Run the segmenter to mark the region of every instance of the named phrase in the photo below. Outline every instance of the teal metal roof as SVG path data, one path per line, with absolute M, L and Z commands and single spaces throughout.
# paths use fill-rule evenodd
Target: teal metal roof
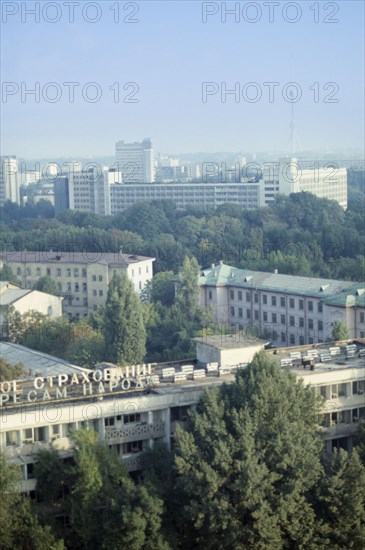
M 240 269 L 224 264 L 220 264 L 211 268 L 202 271 L 199 281 L 200 286 L 208 286 L 212 287 L 225 286 L 231 286 L 250 289 L 265 290 L 268 292 L 285 293 L 322 298 L 327 304 L 330 297 L 333 299 L 333 305 L 345 305 L 345 299 L 349 297 L 350 301 L 349 305 L 364 305 L 365 297 L 365 283 L 355 283 L 348 281 L 297 276 Z M 339 303 L 337 304 L 335 300 L 336 296 Z

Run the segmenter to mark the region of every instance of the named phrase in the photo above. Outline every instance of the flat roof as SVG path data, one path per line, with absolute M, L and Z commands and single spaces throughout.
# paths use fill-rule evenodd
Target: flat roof
M 236 334 L 216 335 L 212 335 L 200 337 L 192 338 L 195 342 L 208 345 L 214 347 L 218 349 L 238 349 L 262 345 L 262 347 L 270 343 L 268 340 L 264 340 L 254 337 L 245 336 L 241 333 L 234 333 Z

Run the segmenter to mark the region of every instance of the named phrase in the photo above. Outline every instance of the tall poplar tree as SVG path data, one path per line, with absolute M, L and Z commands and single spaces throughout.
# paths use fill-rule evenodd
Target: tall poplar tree
M 146 331 L 143 316 L 143 304 L 134 289 L 132 283 L 125 274 L 120 275 L 115 275 L 110 283 L 105 307 L 104 320 L 105 355 L 106 359 L 115 363 L 134 364 L 141 363 L 144 359 L 146 352 Z

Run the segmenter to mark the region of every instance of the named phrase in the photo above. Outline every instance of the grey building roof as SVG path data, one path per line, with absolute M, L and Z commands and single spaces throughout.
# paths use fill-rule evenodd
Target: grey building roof
M 22 298 L 28 294 L 32 292 L 32 290 L 28 289 L 22 289 L 18 288 L 20 289 L 9 289 L 2 291 L 2 292 L 0 296 L 0 305 L 3 306 L 8 306 L 12 304 Z
M 22 378 L 25 379 L 31 379 L 38 375 L 43 377 L 62 374 L 67 374 L 71 375 L 75 373 L 86 372 L 91 372 L 90 370 L 79 367 L 65 361 L 42 352 L 30 349 L 21 345 L 8 342 L 0 342 L 0 357 L 12 365 L 21 362 L 29 373 Z
M 356 288 L 361 291 L 365 286 L 365 282 L 361 283 L 356 283 L 349 281 L 297 276 L 240 269 L 223 264 L 218 265 L 202 271 L 199 281 L 200 286 L 213 286 L 211 287 L 224 286 L 239 287 L 250 290 L 254 289 L 267 291 L 268 292 L 283 293 L 323 298 L 324 301 L 331 296 L 341 295 L 341 304 L 343 301 L 343 297 L 352 294 L 356 293 Z
M 0 260 L 7 262 L 35 263 L 36 262 L 42 263 L 69 264 L 88 264 L 97 263 L 111 266 L 120 265 L 126 266 L 147 260 L 155 261 L 154 258 L 132 254 L 124 254 L 119 252 L 111 253 L 95 252 L 57 251 L 17 251 L 15 252 L 4 252 L 0 253 Z

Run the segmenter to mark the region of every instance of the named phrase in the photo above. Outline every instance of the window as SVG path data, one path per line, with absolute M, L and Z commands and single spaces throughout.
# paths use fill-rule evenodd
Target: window
M 209 299 L 212 300 L 213 296 L 212 297 L 212 292 L 213 291 L 209 290 L 208 295 Z
M 82 271 L 82 277 L 87 277 L 87 272 L 86 268 L 83 268 Z
M 285 332 L 282 332 L 281 335 L 281 341 L 284 342 L 286 341 L 286 336 Z
M 304 301 L 303 299 L 299 299 L 299 310 L 304 310 Z
M 6 446 L 12 446 L 17 445 L 17 431 L 14 430 L 6 432 Z
M 131 423 L 140 422 L 141 418 L 140 417 L 140 413 L 136 413 L 134 414 L 124 415 L 123 418 L 124 424 Z
M 93 305 L 93 311 L 97 311 L 97 305 Z
M 139 441 L 130 442 L 122 444 L 122 453 L 125 454 L 140 452 L 143 450 L 143 441 L 139 440 Z
M 71 269 L 68 268 L 66 271 L 66 273 L 67 277 L 71 277 Z
M 242 308 L 238 308 L 238 315 L 241 319 L 243 316 L 243 310 Z
M 246 300 L 247 302 L 251 302 L 251 294 L 248 292 L 246 292 Z
M 247 319 L 250 319 L 251 317 L 251 310 L 249 309 L 246 310 L 246 315 Z
M 271 299 L 271 304 L 272 306 L 276 306 L 277 304 L 277 300 L 275 296 L 272 296 Z
M 323 331 L 323 321 L 320 321 L 319 319 L 318 324 L 318 329 L 319 331 Z
M 61 277 L 62 273 L 60 268 L 57 268 L 56 272 L 56 276 L 59 277 Z
M 98 277 L 99 282 L 102 282 L 103 281 L 103 277 L 104 276 L 100 275 Z
M 318 310 L 318 313 L 322 313 L 323 311 L 323 304 L 322 302 L 318 302 L 317 306 Z
M 52 306 L 48 306 L 47 313 L 48 316 L 52 316 L 52 311 L 53 313 Z
M 28 266 L 28 268 L 26 268 L 26 273 L 27 275 L 31 275 L 31 270 Z
M 266 305 L 267 305 L 267 295 L 264 294 L 262 297 L 263 299 L 263 304 Z
M 83 298 L 83 306 L 86 307 L 88 306 L 88 300 L 87 298 Z
M 309 344 L 313 344 L 314 342 L 313 337 L 309 337 L 308 342 Z
M 233 300 L 234 298 L 234 291 L 232 290 L 230 290 L 230 299 Z
M 50 277 L 51 275 L 51 270 L 52 269 L 48 268 L 46 270 L 46 275 Z
M 115 424 L 115 418 L 113 417 L 108 417 L 110 418 L 105 418 L 104 421 L 104 425 L 107 427 L 114 426 Z
M 302 328 L 304 327 L 304 318 L 300 317 L 299 320 L 299 327 Z
M 242 291 L 238 291 L 238 300 L 242 301 Z
M 142 283 L 143 282 L 139 281 L 139 290 L 143 289 L 142 288 Z
M 67 291 L 71 292 L 71 284 L 69 281 L 67 284 Z
M 97 279 L 96 275 L 93 275 L 92 277 L 92 281 L 94 281 L 94 283 Z
M 295 301 L 294 298 L 290 298 L 289 301 L 289 307 L 292 309 L 294 309 L 295 305 Z
M 230 308 L 231 316 L 235 316 L 235 308 L 233 307 Z
M 295 320 L 294 316 L 290 316 L 290 326 L 293 326 L 291 327 L 295 326 Z
M 267 312 L 263 312 L 263 321 L 266 322 L 267 322 L 268 318 Z
M 272 313 L 272 322 L 275 323 L 277 322 L 277 317 L 276 313 Z
M 259 303 L 259 296 L 256 292 L 254 295 L 254 303 L 257 303 L 255 304 Z
M 285 315 L 281 315 L 280 318 L 282 326 L 283 325 L 285 325 L 286 320 Z
M 16 271 L 17 276 L 18 275 L 21 275 L 21 269 L 19 266 Z
M 46 439 L 46 428 L 44 427 L 40 427 L 38 428 L 34 428 L 34 441 L 37 442 L 45 441 Z
M 364 312 L 360 312 L 360 322 L 363 323 L 364 323 L 365 317 L 365 316 Z
M 87 292 L 87 283 L 82 283 L 82 286 L 83 292 Z
M 254 318 L 255 320 L 259 320 L 259 312 L 260 311 L 256 310 L 254 312 Z
M 299 339 L 299 343 L 300 345 L 304 345 L 304 336 L 300 336 Z
M 149 268 L 150 267 L 146 266 L 146 273 L 149 273 Z
M 58 282 L 57 284 L 57 288 L 58 292 L 62 292 L 62 284 Z
M 281 307 L 285 307 L 286 303 L 285 305 L 285 298 L 283 297 L 280 298 L 280 303 Z
M 365 331 L 360 331 L 360 338 L 364 338 L 365 336 Z
M 308 301 L 308 311 L 313 311 L 313 301 Z
M 99 296 L 102 297 L 103 295 L 103 290 L 99 290 Z
M 295 336 L 296 335 L 292 334 L 290 336 L 290 344 L 294 345 L 295 343 Z
M 75 292 L 79 292 L 79 283 L 75 283 Z
M 313 323 L 313 319 L 308 319 L 308 329 L 311 329 L 312 330 L 314 325 Z
M 41 275 L 41 270 L 38 266 L 36 269 L 36 275 L 39 276 Z

